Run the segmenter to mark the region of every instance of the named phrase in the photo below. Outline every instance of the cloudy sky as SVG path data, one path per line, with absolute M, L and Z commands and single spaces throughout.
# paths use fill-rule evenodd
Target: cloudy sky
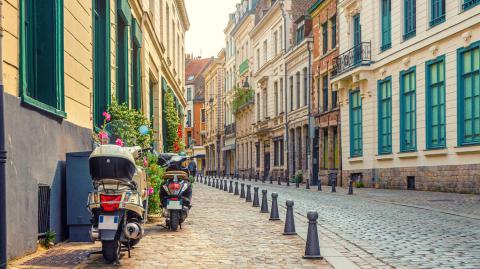
M 186 53 L 192 53 L 196 56 L 209 57 L 217 55 L 221 48 L 225 47 L 225 42 L 223 30 L 224 30 L 228 21 L 228 14 L 234 12 L 236 3 L 240 2 L 240 0 L 185 0 L 188 14 L 191 26 L 189 30 L 186 34 Z

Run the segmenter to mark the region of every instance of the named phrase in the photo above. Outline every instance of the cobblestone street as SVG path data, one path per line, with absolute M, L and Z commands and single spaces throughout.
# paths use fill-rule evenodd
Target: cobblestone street
M 290 187 L 273 184 L 247 181 L 248 184 L 257 185 L 271 192 L 279 192 L 279 204 L 284 205 L 286 199 L 293 199 L 295 203 L 294 210 L 299 214 L 305 216 L 307 210 L 316 209 L 319 213 L 319 230 L 326 236 L 334 240 L 338 249 L 362 268 L 390 267 L 405 268 L 480 268 L 480 197 L 476 195 L 469 195 L 413 191 L 362 189 L 354 189 L 356 195 L 348 196 L 345 188 L 337 188 L 337 193 L 331 193 L 329 186 L 323 186 L 323 192 L 318 192 L 315 185 L 309 191 L 303 186 L 297 190 L 293 183 Z
M 191 213 L 182 229 L 177 232 L 170 232 L 160 225 L 156 224 L 148 225 L 145 238 L 140 243 L 132 252 L 132 257 L 128 258 L 125 252 L 121 262 L 120 268 L 332 268 L 323 260 L 308 260 L 302 259 L 305 247 L 305 241 L 298 236 L 283 236 L 283 222 L 272 222 L 268 220 L 268 214 L 260 214 L 258 208 L 252 208 L 251 203 L 246 203 L 237 196 L 197 183 L 194 187 L 193 207 Z M 40 268 L 63 267 L 92 268 L 107 267 L 100 254 L 88 256 L 88 252 L 92 250 L 98 250 L 100 243 L 93 244 L 64 244 L 42 254 L 16 261 L 11 266 L 17 268 Z

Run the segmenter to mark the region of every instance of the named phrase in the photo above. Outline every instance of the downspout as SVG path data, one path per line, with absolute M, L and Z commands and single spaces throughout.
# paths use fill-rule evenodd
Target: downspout
M 289 134 L 288 127 L 289 129 L 288 122 L 288 97 L 287 99 L 288 93 L 288 85 L 287 64 L 285 60 L 284 65 L 284 101 L 285 123 L 285 143 L 286 159 L 286 163 L 285 176 L 287 181 L 290 181 L 289 168 L 290 164 L 289 157 Z M 286 13 L 284 7 L 284 3 L 282 0 L 281 7 L 282 14 L 283 20 L 283 41 L 284 45 L 283 52 L 284 56 L 286 55 L 287 47 L 287 32 Z
M 3 5 L 3 0 L 0 0 L 0 269 L 5 269 L 7 265 L 7 227 L 6 216 L 7 218 L 6 209 L 6 170 L 7 152 L 5 146 L 5 139 L 4 106 L 4 96 L 3 73 L 3 11 L 2 13 Z
M 312 139 L 313 127 L 311 113 L 311 84 L 312 76 L 311 72 L 312 62 L 311 58 L 312 54 L 311 47 L 311 40 L 307 40 L 308 58 L 308 65 L 307 78 L 308 76 L 307 85 L 308 95 L 307 102 L 308 112 L 307 117 L 308 115 L 308 145 L 307 160 L 309 167 L 309 181 L 305 182 L 307 183 L 307 188 L 311 183 L 309 182 L 314 182 L 313 175 L 313 167 L 312 156 L 313 146 Z

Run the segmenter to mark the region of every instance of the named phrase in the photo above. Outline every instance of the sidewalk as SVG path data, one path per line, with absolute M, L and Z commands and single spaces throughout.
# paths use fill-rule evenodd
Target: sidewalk
M 298 236 L 282 236 L 284 222 L 272 222 L 268 220 L 269 214 L 259 214 L 259 208 L 254 208 L 239 197 L 198 183 L 195 185 L 193 199 L 194 206 L 182 230 L 175 232 L 170 232 L 160 225 L 148 225 L 145 237 L 138 246 L 132 252 L 132 258 L 125 256 L 121 259 L 121 268 L 332 268 L 325 260 L 306 260 L 301 258 L 304 253 L 305 241 Z M 94 245 L 88 244 L 75 245 L 76 259 L 68 258 L 72 253 L 72 244 L 66 244 L 48 251 L 33 259 L 24 259 L 11 265 L 19 268 L 31 268 L 39 265 L 44 268 L 53 267 L 64 267 L 91 268 L 108 267 L 100 255 L 93 255 L 87 258 L 85 254 L 90 250 L 99 248 L 99 243 Z M 83 258 L 82 264 L 75 262 Z

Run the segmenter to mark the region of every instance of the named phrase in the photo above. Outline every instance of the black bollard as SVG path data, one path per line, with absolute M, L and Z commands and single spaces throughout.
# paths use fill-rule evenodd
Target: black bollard
M 353 195 L 353 181 L 354 180 L 350 179 L 348 193 L 348 195 Z
M 199 182 L 202 183 L 203 183 L 203 181 L 201 177 L 200 178 Z
M 258 193 L 259 187 L 254 187 L 254 192 L 253 207 L 257 207 L 261 206 L 259 204 L 259 195 Z
M 321 178 L 319 175 L 318 180 L 318 191 L 322 191 L 322 185 Z
M 251 185 L 247 185 L 246 188 L 247 189 L 246 194 L 246 202 L 252 202 L 251 193 Z
M 284 231 L 283 235 L 296 235 L 294 219 L 293 209 L 294 201 L 292 200 L 287 200 L 286 203 L 287 208 L 286 212 L 286 216 L 285 223 Z
M 299 188 L 300 183 L 295 177 L 296 188 Z
M 211 186 L 211 180 L 212 179 L 208 178 L 208 186 Z
M 220 185 L 219 189 L 222 190 L 223 190 L 223 181 L 224 180 L 220 179 Z
M 224 189 L 223 189 L 226 193 L 228 190 L 227 185 L 227 181 L 225 178 L 224 183 Z
M 234 196 L 235 195 L 239 195 L 238 184 L 238 182 L 235 182 Z
M 331 192 L 336 192 L 336 183 L 337 182 L 333 181 L 331 183 Z
M 310 189 L 310 183 L 309 179 L 306 179 L 306 189 Z
M 281 182 L 281 178 L 279 175 L 277 178 L 277 183 L 278 185 L 282 185 Z
M 204 181 L 203 179 L 204 182 L 203 182 L 206 186 L 207 184 L 207 178 L 205 177 L 203 177 Z
M 217 189 L 219 189 L 219 180 L 217 177 L 215 187 Z
M 255 182 L 258 182 L 259 178 L 259 172 L 257 172 L 257 174 L 255 178 Z
M 286 179 L 287 183 L 287 187 L 291 186 L 290 185 L 290 180 L 287 175 Z
M 240 196 L 240 198 L 245 198 L 245 192 L 244 188 L 245 184 L 243 183 L 241 183 Z
M 320 248 L 318 235 L 317 226 L 318 213 L 315 211 L 309 211 L 307 214 L 308 222 L 309 220 L 307 238 L 306 243 L 305 254 L 302 258 L 309 259 L 321 259 L 323 258 L 320 253 Z
M 268 220 L 280 220 L 279 216 L 278 207 L 277 201 L 278 195 L 277 193 L 272 193 L 271 195 L 272 199 L 272 203 L 271 210 L 270 219 Z
M 229 189 L 229 193 L 233 193 L 233 184 L 231 180 L 230 179 Z
M 267 190 L 262 190 L 262 200 L 261 209 L 260 213 L 267 213 L 269 212 L 268 207 L 267 194 Z
M 269 175 L 269 183 L 272 184 L 273 184 L 273 181 L 271 180 L 273 180 L 271 175 L 270 177 Z
M 262 183 L 266 183 L 265 182 L 266 179 L 264 175 L 262 178 Z

